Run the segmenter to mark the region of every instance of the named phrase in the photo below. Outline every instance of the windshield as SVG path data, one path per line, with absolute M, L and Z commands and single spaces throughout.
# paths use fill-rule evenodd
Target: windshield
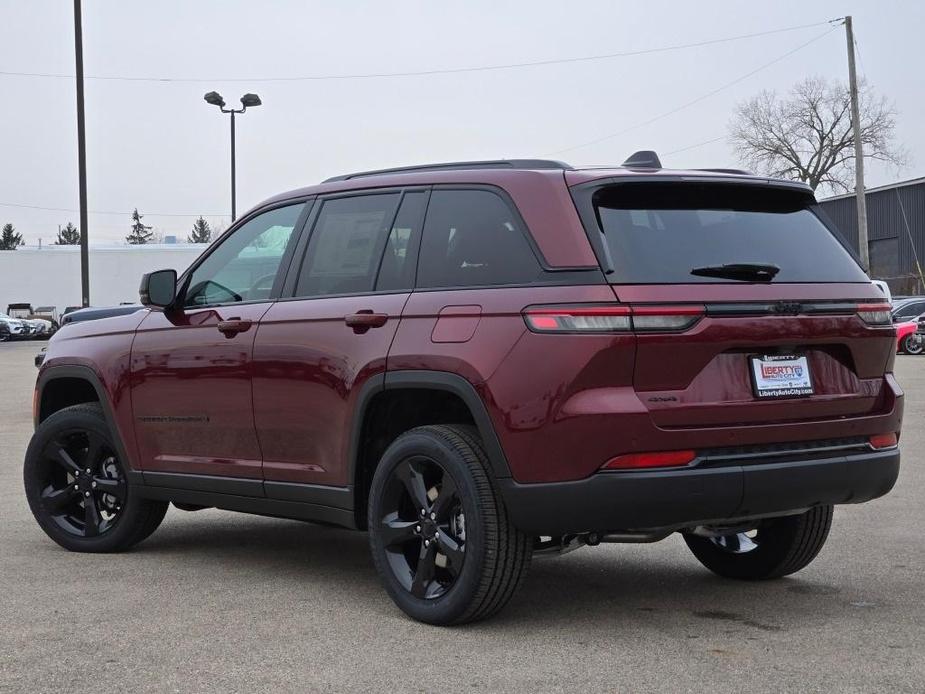
M 865 282 L 869 281 L 851 254 L 814 212 L 815 202 L 804 192 L 747 185 L 674 183 L 631 183 L 607 187 L 595 192 L 593 203 L 614 270 L 610 278 L 612 283 L 731 283 L 754 280 L 747 272 L 725 272 L 720 266 L 774 266 L 773 282 Z

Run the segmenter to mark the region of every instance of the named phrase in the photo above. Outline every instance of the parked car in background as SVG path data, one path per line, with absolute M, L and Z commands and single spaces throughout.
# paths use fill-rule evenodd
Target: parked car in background
M 8 325 L 4 320 L 0 320 L 0 342 L 5 342 L 10 340 L 11 334 L 10 329 Z
M 898 351 L 913 355 L 918 355 L 925 352 L 925 313 L 914 320 L 896 324 Z
M 925 297 L 921 296 L 917 297 L 908 297 L 895 300 L 891 311 L 891 316 L 894 323 L 900 323 L 906 321 L 914 320 L 919 316 L 925 312 Z
M 9 331 L 9 336 L 10 340 L 27 339 L 34 335 L 35 329 L 25 321 L 11 316 L 5 313 L 0 313 L 0 322 L 4 322 Z
M 14 303 L 7 306 L 7 314 L 24 322 L 30 327 L 30 337 L 38 339 L 47 339 L 56 332 L 59 326 L 57 320 L 56 309 L 52 306 L 47 306 L 34 309 L 29 303 Z
M 167 269 L 144 275 L 139 293 L 147 310 L 69 326 L 50 342 L 33 397 L 36 429 L 25 456 L 24 489 L 36 521 L 50 538 L 73 552 L 111 552 L 127 549 L 155 532 L 171 503 L 184 510 L 214 507 L 368 530 L 373 563 L 388 595 L 412 618 L 437 625 L 485 619 L 502 608 L 519 589 L 535 552 L 559 553 L 604 542 L 654 542 L 679 532 L 696 559 L 719 576 L 741 580 L 776 579 L 807 567 L 825 544 L 836 504 L 867 502 L 888 493 L 898 477 L 903 395 L 893 374 L 896 339 L 888 302 L 826 222 L 808 185 L 737 172 L 666 170 L 653 152 L 639 152 L 621 167 L 578 169 L 550 160 L 467 162 L 350 174 L 271 198 L 241 217 L 182 274 Z M 772 603 L 780 592 L 747 592 Z M 871 551 L 883 551 L 871 532 Z
M 35 308 L 34 314 L 32 316 L 33 318 L 49 320 L 53 325 L 56 331 L 60 324 L 60 318 L 56 306 L 40 306 Z
M 29 318 L 27 319 L 23 319 L 32 329 L 31 337 L 35 339 L 49 339 L 54 333 L 56 331 L 54 326 L 51 321 L 41 318 Z

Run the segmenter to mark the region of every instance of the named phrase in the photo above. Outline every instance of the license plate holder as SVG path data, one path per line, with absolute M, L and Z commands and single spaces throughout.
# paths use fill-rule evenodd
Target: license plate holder
M 749 357 L 749 367 L 755 398 L 762 399 L 794 398 L 811 396 L 814 392 L 811 373 L 806 355 L 792 354 L 776 355 L 753 355 Z

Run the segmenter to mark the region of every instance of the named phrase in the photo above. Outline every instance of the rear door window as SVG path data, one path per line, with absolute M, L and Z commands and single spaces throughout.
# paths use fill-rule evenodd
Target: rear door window
M 614 271 L 610 278 L 613 283 L 709 283 L 738 282 L 735 278 L 707 277 L 691 274 L 692 269 L 727 264 L 762 264 L 780 267 L 773 282 L 865 282 L 869 281 L 849 251 L 813 211 L 814 200 L 803 192 L 743 185 L 679 183 L 629 183 L 602 188 L 593 195 L 594 207 Z
M 408 290 L 413 289 L 418 248 L 420 243 L 421 231 L 427 199 L 427 190 L 407 191 L 402 198 L 400 207 L 387 237 L 380 264 L 376 284 L 376 291 L 391 291 Z
M 428 206 L 418 268 L 417 286 L 423 288 L 464 287 L 523 284 L 533 281 L 541 274 L 542 270 L 526 238 L 524 229 L 519 217 L 499 194 L 486 190 L 433 189 Z
M 325 200 L 316 219 L 296 286 L 296 296 L 304 297 L 372 292 L 378 268 L 400 197 L 399 193 L 350 196 Z

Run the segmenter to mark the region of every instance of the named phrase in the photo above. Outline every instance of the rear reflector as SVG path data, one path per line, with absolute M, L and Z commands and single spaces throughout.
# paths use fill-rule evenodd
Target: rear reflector
M 626 454 L 613 458 L 604 465 L 601 469 L 631 469 L 686 466 L 696 458 L 696 452 L 692 450 L 683 450 L 681 451 L 670 451 Z
M 704 305 L 653 306 L 598 305 L 582 305 L 578 306 L 558 306 L 532 307 L 524 310 L 524 318 L 529 328 L 534 332 L 571 333 L 629 332 L 633 330 L 641 332 L 678 331 L 687 329 L 699 320 L 705 313 Z
M 869 443 L 872 448 L 877 449 L 884 449 L 896 447 L 898 443 L 898 438 L 896 432 L 891 432 L 889 433 L 873 435 L 869 437 Z
M 857 314 L 861 320 L 870 325 L 892 325 L 891 308 L 889 304 L 861 304 L 857 306 Z

